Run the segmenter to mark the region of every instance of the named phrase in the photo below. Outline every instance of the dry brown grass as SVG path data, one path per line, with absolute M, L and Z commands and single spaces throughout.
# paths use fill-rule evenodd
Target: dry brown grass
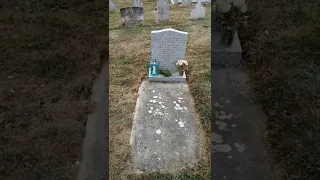
M 1 178 L 10 180 L 27 179 L 42 180 L 75 179 L 77 168 L 76 161 L 80 159 L 82 139 L 84 135 L 84 123 L 88 110 L 88 99 L 91 93 L 92 83 L 99 72 L 102 61 L 100 57 L 103 51 L 107 51 L 104 46 L 107 42 L 107 29 L 105 23 L 107 9 L 104 1 L 70 1 L 60 0 L 56 1 L 44 0 L 36 1 L 25 1 L 2 2 L 0 8 L 0 106 L 0 157 L 1 161 L 0 170 Z
M 250 3 L 251 13 L 250 28 L 240 33 L 245 53 L 245 65 L 251 69 L 252 82 L 252 86 L 255 91 L 256 99 L 262 106 L 268 117 L 266 136 L 269 142 L 267 149 L 278 173 L 279 179 L 292 180 L 316 180 L 320 179 L 320 165 L 319 161 L 320 155 L 320 85 L 320 67 L 319 58 L 320 40 L 319 1 L 315 0 L 281 1 L 276 1 L 264 0 L 260 1 L 252 0 Z
M 109 68 L 110 76 L 110 154 L 110 179 L 164 179 L 168 180 L 173 179 L 210 179 L 210 133 L 210 97 L 211 91 L 208 85 L 210 82 L 210 41 L 210 9 L 207 9 L 207 18 L 204 20 L 193 22 L 187 20 L 190 12 L 187 8 L 172 7 L 171 12 L 171 23 L 168 25 L 159 25 L 155 23 L 154 9 L 157 3 L 150 1 L 144 1 L 144 11 L 145 21 L 140 25 L 134 28 L 124 28 L 119 26 L 120 22 L 119 8 L 130 6 L 130 1 L 121 2 L 115 0 L 118 10 L 116 13 L 110 13 L 110 25 L 109 29 L 110 41 L 109 45 L 110 55 L 110 64 Z M 133 175 L 130 168 L 131 154 L 131 148 L 129 144 L 131 128 L 137 95 L 137 91 L 143 78 L 147 77 L 147 69 L 150 59 L 151 39 L 150 32 L 153 30 L 167 28 L 169 27 L 189 32 L 187 52 L 186 58 L 191 65 L 188 79 L 192 94 L 194 97 L 197 111 L 199 115 L 199 129 L 205 129 L 199 133 L 201 147 L 200 158 L 201 162 L 198 167 L 189 172 L 185 171 L 180 172 L 174 175 L 153 173 L 140 176 Z

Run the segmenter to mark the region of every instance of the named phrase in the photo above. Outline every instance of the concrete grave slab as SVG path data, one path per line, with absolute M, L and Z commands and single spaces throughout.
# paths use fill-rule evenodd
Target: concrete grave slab
M 196 154 L 197 150 L 197 131 L 196 116 L 191 95 L 190 95 L 187 84 L 181 83 L 172 84 L 168 83 L 159 83 L 144 81 L 139 90 L 139 96 L 137 100 L 136 108 L 131 135 L 130 143 L 132 146 L 132 155 L 134 168 L 139 171 L 143 171 L 150 172 L 155 171 L 166 172 L 172 172 L 187 167 L 192 167 L 197 161 Z
M 231 68 L 226 68 L 214 67 L 212 70 L 212 81 L 215 85 L 212 88 L 212 94 L 214 114 L 213 120 L 214 124 L 212 139 L 212 156 L 213 164 L 212 169 L 213 175 L 212 179 L 246 180 L 252 179 L 255 180 L 268 180 L 273 179 L 269 167 L 267 155 L 265 151 L 265 146 L 263 142 L 264 128 L 263 124 L 266 119 L 264 115 L 254 103 L 251 98 L 252 96 L 247 83 L 249 80 L 246 74 L 241 69 Z
M 176 65 L 177 61 L 185 58 L 187 42 L 188 34 L 187 32 L 180 31 L 173 29 L 167 29 L 157 30 L 151 32 L 151 63 L 155 61 L 158 65 L 160 70 L 170 71 L 173 75 L 169 77 L 159 76 L 153 76 L 149 73 L 149 81 L 177 82 L 186 82 L 186 76 L 179 76 L 178 70 Z M 151 68 L 149 68 L 149 72 L 151 73 Z

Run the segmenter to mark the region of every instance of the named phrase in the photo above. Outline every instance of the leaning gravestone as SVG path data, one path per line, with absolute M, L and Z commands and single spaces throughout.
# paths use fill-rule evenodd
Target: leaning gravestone
M 144 19 L 144 13 L 143 8 L 139 7 L 129 7 L 125 8 L 122 8 L 120 9 L 121 21 L 123 25 L 134 25 L 138 23 L 143 21 Z
M 133 4 L 132 7 L 143 7 L 143 3 L 142 0 L 133 0 Z
M 194 19 L 194 20 L 198 19 L 206 17 L 205 16 L 205 8 L 202 6 L 201 1 L 202 0 L 198 0 L 197 4 L 192 8 L 191 12 L 190 19 Z
M 180 76 L 176 64 L 178 60 L 184 60 L 185 58 L 188 35 L 187 32 L 180 31 L 173 29 L 161 29 L 163 30 L 151 31 L 151 63 L 156 62 L 154 63 L 158 64 L 159 71 L 169 71 L 172 76 L 166 77 L 161 74 L 154 76 L 151 75 L 151 68 L 149 68 L 149 81 L 172 82 L 186 82 L 186 75 L 184 72 L 183 76 Z
M 113 4 L 112 0 L 109 0 L 109 12 L 111 12 L 116 11 L 116 7 L 114 3 Z
M 168 0 L 158 0 L 157 3 L 157 11 L 156 22 L 159 23 L 168 23 L 170 19 L 170 6 Z

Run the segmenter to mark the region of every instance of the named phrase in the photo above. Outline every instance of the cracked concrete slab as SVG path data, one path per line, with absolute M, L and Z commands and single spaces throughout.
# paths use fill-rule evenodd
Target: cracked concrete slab
M 248 78 L 244 72 L 239 69 L 233 68 L 212 67 L 213 86 L 212 95 L 214 111 L 214 123 L 213 135 L 212 144 L 212 159 L 213 163 L 212 170 L 214 175 L 212 179 L 244 180 L 255 179 L 264 180 L 268 180 L 272 179 L 265 151 L 265 147 L 263 141 L 263 135 L 264 131 L 263 122 L 265 120 L 265 116 L 260 112 L 257 106 L 253 103 L 251 94 L 248 87 Z
M 186 83 L 177 83 L 173 84 L 167 83 L 160 83 L 144 81 L 139 90 L 139 96 L 137 100 L 136 108 L 131 135 L 130 143 L 132 146 L 132 151 L 133 165 L 136 170 L 150 172 L 155 171 L 166 172 L 164 171 L 172 172 L 187 167 L 192 167 L 197 161 L 196 155 L 197 149 L 197 130 L 196 117 L 192 98 Z

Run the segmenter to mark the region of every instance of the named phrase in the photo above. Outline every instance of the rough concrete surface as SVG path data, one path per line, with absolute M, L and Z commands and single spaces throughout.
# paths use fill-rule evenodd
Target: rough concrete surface
M 240 64 L 242 57 L 242 50 L 238 34 L 237 30 L 235 33 L 234 40 L 229 48 L 221 45 L 220 41 L 222 34 L 217 32 L 217 35 L 213 35 L 211 39 L 212 41 L 212 48 L 211 46 L 213 56 L 211 64 L 216 65 L 240 65 Z
M 104 180 L 108 179 L 108 154 L 109 150 L 108 141 L 108 98 L 109 100 L 108 94 L 109 90 L 108 81 L 108 69 L 109 65 L 107 63 L 102 70 L 100 76 L 94 85 L 92 95 L 92 101 L 97 105 L 94 111 L 88 117 L 86 125 L 86 133 L 83 146 L 82 160 L 78 174 L 77 180 Z
M 139 96 L 137 100 L 136 108 L 130 142 L 132 146 L 132 155 L 134 168 L 139 171 L 158 171 L 162 172 L 166 171 L 171 172 L 187 167 L 192 167 L 197 161 L 196 155 L 197 143 L 197 130 L 195 110 L 194 110 L 192 98 L 189 92 L 187 84 L 183 83 L 177 83 L 173 84 L 167 83 L 160 83 L 144 81 L 139 90 Z
M 213 86 L 212 97 L 214 101 L 213 107 L 215 112 L 214 119 L 214 127 L 212 137 L 212 160 L 213 164 L 212 169 L 214 175 L 212 179 L 221 180 L 271 180 L 267 157 L 264 148 L 263 137 L 264 129 L 263 125 L 265 118 L 263 114 L 259 112 L 259 108 L 255 105 L 251 99 L 252 96 L 249 91 L 247 83 L 248 79 L 246 75 L 238 69 L 226 68 L 212 68 L 212 76 L 214 84 Z

